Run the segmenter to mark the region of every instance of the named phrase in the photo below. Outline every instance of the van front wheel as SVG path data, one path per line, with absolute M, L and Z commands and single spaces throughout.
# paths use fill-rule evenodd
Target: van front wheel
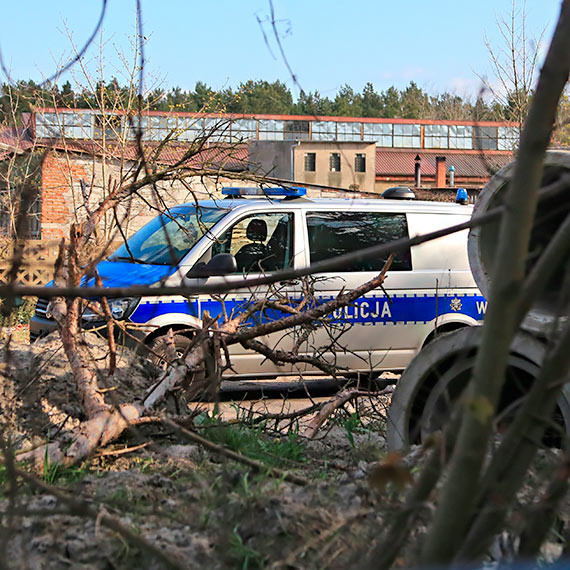
M 183 394 L 186 401 L 213 401 L 217 395 L 220 382 L 220 373 L 214 356 L 207 353 L 203 359 L 193 371 L 188 373 L 185 379 L 179 386 L 182 390 L 179 394 Z M 185 357 L 193 342 L 193 338 L 178 334 L 174 334 L 171 342 L 167 335 L 158 337 L 151 342 L 149 347 L 152 351 L 151 360 L 165 371 L 170 364 L 177 360 Z
M 183 335 L 175 334 L 172 339 L 173 346 L 170 346 L 168 335 L 159 336 L 152 340 L 149 346 L 151 353 L 150 358 L 153 363 L 162 368 L 166 369 L 170 364 L 176 360 L 184 357 L 188 351 L 193 339 Z

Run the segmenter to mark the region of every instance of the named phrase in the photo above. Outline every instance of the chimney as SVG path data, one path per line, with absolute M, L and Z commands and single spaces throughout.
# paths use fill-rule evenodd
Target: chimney
M 435 187 L 442 188 L 446 186 L 446 156 L 436 156 L 436 168 L 435 183 Z
M 415 186 L 417 188 L 421 186 L 421 158 L 418 153 L 414 159 L 415 161 L 415 170 L 414 174 Z

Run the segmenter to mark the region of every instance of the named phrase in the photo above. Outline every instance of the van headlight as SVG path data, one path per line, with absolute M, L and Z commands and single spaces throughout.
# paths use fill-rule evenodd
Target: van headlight
M 117 320 L 124 320 L 130 315 L 138 303 L 139 298 L 119 298 L 115 299 L 107 299 L 112 317 Z M 89 306 L 85 308 L 82 314 L 82 320 L 89 322 L 105 321 L 105 318 L 103 309 L 99 301 L 91 301 Z

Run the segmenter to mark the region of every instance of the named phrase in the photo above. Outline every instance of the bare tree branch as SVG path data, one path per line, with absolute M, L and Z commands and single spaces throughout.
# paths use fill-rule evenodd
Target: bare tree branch
M 503 383 L 507 356 L 516 323 L 520 288 L 524 280 L 525 262 L 542 173 L 542 162 L 554 124 L 557 105 L 570 71 L 570 2 L 566 0 L 562 4 L 561 15 L 543 69 L 522 137 L 515 174 L 510 184 L 507 199 L 507 208 L 502 223 L 490 296 L 481 345 L 477 355 L 472 383 L 469 389 L 469 398 L 483 402 L 494 412 Z M 465 536 L 487 447 L 487 442 L 492 429 L 493 412 L 484 420 L 467 411 L 464 416 L 449 471 L 449 476 L 432 526 L 425 542 L 421 557 L 422 564 L 447 564 L 457 555 Z M 453 515 L 458 512 L 463 514 L 462 520 Z

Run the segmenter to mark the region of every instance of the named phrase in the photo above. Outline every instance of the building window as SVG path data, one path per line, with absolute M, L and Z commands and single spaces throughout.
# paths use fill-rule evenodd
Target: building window
M 363 140 L 375 142 L 377 146 L 386 147 L 393 147 L 393 135 L 394 125 L 389 123 L 363 123 Z
M 202 118 L 183 117 L 179 117 L 177 125 L 177 139 L 183 141 L 191 141 L 197 138 L 204 136 L 204 127 Z
M 449 147 L 449 142 L 448 138 L 449 132 L 449 127 L 446 125 L 426 125 L 424 128 L 424 147 L 427 148 L 445 149 Z
M 394 124 L 393 141 L 393 147 L 398 148 L 419 148 L 421 144 L 421 126 L 412 124 Z
M 205 118 L 203 123 L 204 127 L 203 136 L 207 138 L 208 143 L 215 142 L 231 142 L 232 138 L 231 133 L 231 120 L 224 118 Z
M 239 119 L 231 121 L 231 137 L 232 141 L 239 142 L 256 139 L 257 137 L 257 120 L 253 119 Z
M 258 136 L 259 140 L 284 140 L 284 122 L 279 120 L 267 119 L 259 119 L 258 126 L 259 134 Z
M 313 121 L 311 128 L 311 139 L 317 141 L 331 141 L 336 140 L 337 135 L 336 132 L 336 123 L 332 121 Z
M 93 115 L 88 113 L 64 113 L 64 136 L 68 138 L 79 139 L 88 139 L 92 138 L 92 119 Z
M 505 150 L 514 151 L 518 146 L 520 135 L 520 130 L 516 127 L 498 127 L 498 150 Z
M 355 156 L 355 172 L 357 172 L 361 173 L 366 172 L 366 158 L 365 154 L 361 153 L 357 153 Z
M 305 153 L 304 158 L 304 170 L 307 172 L 315 172 L 316 170 L 316 153 L 312 152 L 308 152 L 310 153 Z
M 297 120 L 286 120 L 285 123 L 285 140 L 309 140 L 309 121 Z
M 95 122 L 94 139 L 101 139 L 105 138 L 109 139 L 116 139 L 120 137 L 122 133 L 122 118 L 120 115 L 112 114 L 97 114 L 94 116 Z
M 357 122 L 337 122 L 337 140 L 342 141 L 362 141 L 362 133 L 361 135 L 362 128 L 361 123 Z
M 473 132 L 474 148 L 478 150 L 497 150 L 497 127 L 493 127 L 475 126 Z
M 333 172 L 340 172 L 341 170 L 341 157 L 340 153 L 330 153 L 330 158 L 329 162 L 330 166 L 330 171 Z
M 449 125 L 449 149 L 473 149 L 472 127 L 471 126 L 455 125 Z

